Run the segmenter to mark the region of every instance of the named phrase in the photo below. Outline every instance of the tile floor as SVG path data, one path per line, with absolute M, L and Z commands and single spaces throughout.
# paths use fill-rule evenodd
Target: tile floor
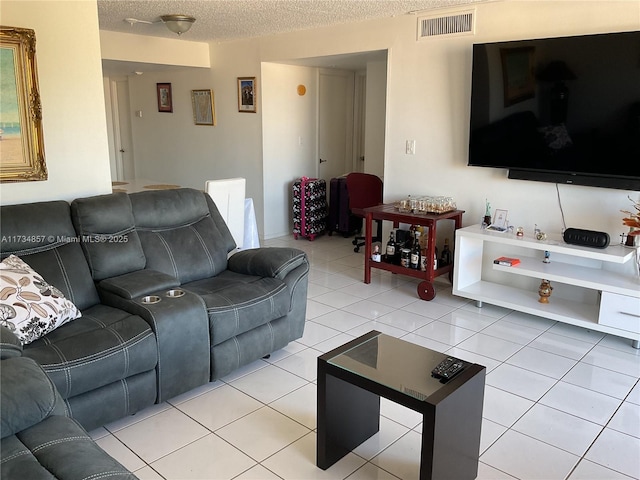
M 315 467 L 316 413 L 316 360 L 319 355 L 373 329 L 487 366 L 479 479 L 640 479 L 640 352 L 623 339 L 488 305 L 480 309 L 472 302 L 453 296 L 448 281 L 437 279 L 437 296 L 431 303 L 417 299 L 415 279 L 374 269 L 372 284 L 363 284 L 363 253 L 354 253 L 350 240 L 337 235 L 318 237 L 314 242 L 288 237 L 265 242 L 267 246 L 294 246 L 307 251 L 311 263 L 305 336 L 265 360 L 256 361 L 223 379 L 91 432 L 99 444 L 142 479 L 418 479 L 421 421 L 416 413 L 383 400 L 380 432 L 325 472 Z

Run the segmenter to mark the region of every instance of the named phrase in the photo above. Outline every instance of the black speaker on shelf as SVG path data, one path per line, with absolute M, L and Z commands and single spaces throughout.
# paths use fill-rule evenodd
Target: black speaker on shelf
M 563 238 L 566 243 L 589 247 L 596 248 L 605 248 L 609 245 L 610 239 L 609 235 L 605 232 L 596 231 L 571 228 L 567 228 L 563 234 Z

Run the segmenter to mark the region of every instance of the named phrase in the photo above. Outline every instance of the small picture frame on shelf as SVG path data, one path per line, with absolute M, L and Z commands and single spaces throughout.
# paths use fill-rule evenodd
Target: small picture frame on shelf
M 494 215 L 492 223 L 487 227 L 487 230 L 500 232 L 504 232 L 508 230 L 507 217 L 508 211 L 501 209 L 496 209 Z

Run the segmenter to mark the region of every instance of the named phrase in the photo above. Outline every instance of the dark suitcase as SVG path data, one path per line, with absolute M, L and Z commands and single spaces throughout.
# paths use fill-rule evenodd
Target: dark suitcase
M 322 179 L 312 179 L 307 177 L 303 177 L 293 183 L 293 220 L 294 224 L 293 233 L 295 239 L 302 236 L 311 240 L 326 230 L 327 214 L 326 187 L 326 181 Z
M 349 208 L 349 198 L 346 181 L 346 176 L 332 178 L 330 181 L 330 188 L 328 224 L 327 228 L 330 236 L 335 231 L 341 233 L 346 237 L 362 229 L 362 218 L 356 216 L 352 214 Z

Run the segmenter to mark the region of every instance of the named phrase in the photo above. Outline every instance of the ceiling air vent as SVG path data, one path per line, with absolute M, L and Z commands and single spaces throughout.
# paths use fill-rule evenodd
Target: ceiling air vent
M 426 39 L 430 37 L 446 35 L 468 35 L 474 33 L 474 9 L 457 12 L 454 14 L 431 16 L 422 16 L 418 17 L 418 40 Z

